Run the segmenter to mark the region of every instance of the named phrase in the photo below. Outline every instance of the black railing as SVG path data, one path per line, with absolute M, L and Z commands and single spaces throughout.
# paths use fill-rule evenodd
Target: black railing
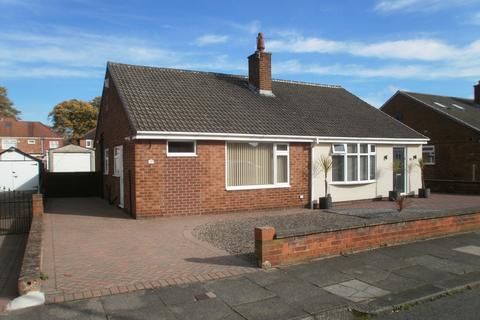
M 30 229 L 32 218 L 32 193 L 28 192 L 0 190 L 0 235 L 15 234 L 28 233 Z

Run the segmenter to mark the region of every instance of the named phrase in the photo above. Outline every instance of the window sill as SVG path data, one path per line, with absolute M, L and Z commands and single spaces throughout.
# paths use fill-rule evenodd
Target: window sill
M 362 185 L 371 184 L 376 182 L 376 180 L 369 180 L 367 181 L 355 181 L 337 182 L 332 182 L 328 184 L 331 185 L 340 185 L 338 186 L 347 185 Z
M 199 156 L 197 154 L 187 153 L 179 153 L 177 154 L 167 153 L 167 157 L 195 157 Z
M 265 189 L 287 188 L 288 188 L 292 187 L 288 184 L 279 184 L 277 185 L 261 185 L 241 186 L 227 186 L 226 189 L 227 191 L 246 190 Z

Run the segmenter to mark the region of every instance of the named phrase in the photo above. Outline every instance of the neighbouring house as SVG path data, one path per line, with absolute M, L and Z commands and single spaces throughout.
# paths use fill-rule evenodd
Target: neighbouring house
M 50 172 L 91 172 L 95 171 L 95 154 L 94 150 L 71 144 L 57 149 L 50 150 L 49 153 L 49 168 L 48 168 Z
M 396 178 L 398 190 L 411 195 L 421 186 L 420 172 L 410 165 L 421 153 L 421 145 L 427 142 L 427 138 L 368 104 L 341 87 L 337 86 L 271 79 L 271 53 L 265 52 L 263 36 L 259 33 L 256 51 L 248 57 L 249 76 L 243 76 L 122 64 L 108 62 L 96 135 L 97 169 L 103 172 L 104 197 L 129 212 L 135 217 L 200 214 L 285 207 L 311 207 L 324 192 L 323 176 L 316 174 L 315 165 L 321 156 L 332 156 L 334 169 L 329 173 L 330 192 L 335 202 L 384 197 L 394 188 L 393 158 L 402 160 L 402 171 Z
M 28 191 L 38 191 L 40 184 L 40 176 L 42 168 L 42 161 L 36 157 L 34 157 L 14 147 L 11 147 L 7 149 L 0 151 L 0 192 L 5 190 Z
M 96 128 L 95 128 L 93 129 L 92 129 L 82 136 L 79 140 L 79 144 L 80 146 L 85 148 L 94 149 L 94 143 L 96 131 Z
M 474 99 L 454 97 L 399 91 L 394 95 L 382 106 L 381 110 L 431 139 L 428 144 L 423 146 L 423 158 L 426 163 L 425 175 L 429 186 L 438 191 L 459 192 L 480 192 L 480 83 L 474 86 Z
M 0 118 L 0 130 L 1 150 L 7 150 L 13 147 L 19 149 L 19 150 L 43 161 L 45 167 L 48 167 L 48 150 L 58 148 L 63 146 L 63 138 L 47 126 L 39 122 L 17 120 L 13 118 Z

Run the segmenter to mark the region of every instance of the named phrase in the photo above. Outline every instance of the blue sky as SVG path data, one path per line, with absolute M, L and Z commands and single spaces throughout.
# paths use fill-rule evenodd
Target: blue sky
M 241 74 L 247 74 L 247 56 L 254 51 L 256 34 L 261 30 L 265 34 L 267 51 L 273 52 L 272 70 L 275 78 L 331 84 L 339 84 L 377 107 L 387 100 L 397 89 L 465 97 L 473 97 L 473 84 L 480 79 L 480 0 L 427 0 L 261 1 L 138 1 L 76 0 L 66 1 L 0 0 L 0 85 L 8 88 L 10 97 L 21 111 L 23 119 L 46 121 L 48 113 L 58 102 L 73 98 L 88 100 L 101 93 L 106 61 Z

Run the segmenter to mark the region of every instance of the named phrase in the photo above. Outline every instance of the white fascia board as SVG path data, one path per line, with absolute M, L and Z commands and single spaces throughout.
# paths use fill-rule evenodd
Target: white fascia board
M 173 140 L 177 139 L 192 140 L 218 140 L 225 141 L 223 140 L 234 141 L 269 141 L 276 142 L 274 141 L 285 142 L 314 142 L 317 137 L 299 136 L 290 136 L 270 135 L 248 134 L 215 133 L 206 133 L 184 132 L 166 132 L 144 131 L 137 131 L 136 135 L 132 137 L 133 140 L 140 139 L 168 139 Z
M 411 145 L 426 144 L 428 143 L 429 139 L 424 139 L 418 138 L 420 139 L 390 138 L 376 138 L 356 137 L 352 138 L 346 137 L 317 137 L 316 144 L 327 143 L 360 143 L 383 144 L 407 144 Z
M 429 139 L 381 138 L 347 137 L 326 137 L 304 136 L 261 135 L 257 134 L 243 134 L 221 133 L 203 133 L 189 132 L 137 131 L 137 134 L 131 137 L 132 140 L 138 140 L 143 139 L 147 140 L 152 139 L 177 140 L 181 139 L 186 140 L 209 140 L 232 141 L 259 141 L 282 142 L 311 142 L 319 144 L 320 143 L 350 143 L 354 142 L 361 143 L 390 144 L 426 144 Z

